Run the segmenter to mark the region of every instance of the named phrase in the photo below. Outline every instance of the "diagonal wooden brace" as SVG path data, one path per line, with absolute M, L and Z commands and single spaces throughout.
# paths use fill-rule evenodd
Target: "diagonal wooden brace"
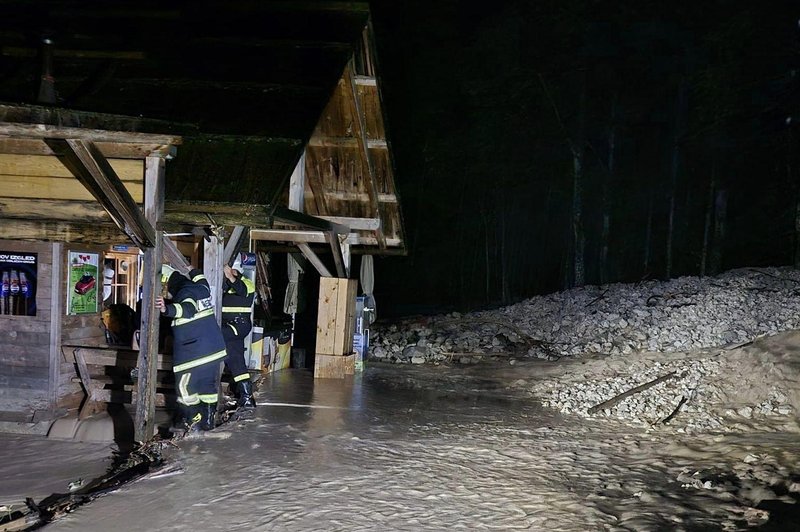
M 116 225 L 140 248 L 152 248 L 155 242 L 155 231 L 152 225 L 146 220 L 139 207 L 106 159 L 91 141 L 76 139 L 46 139 L 45 141 L 61 161 L 98 201 L 109 214 Z
M 320 259 L 312 249 L 305 243 L 301 242 L 297 244 L 302 253 L 315 268 L 321 277 L 332 277 L 331 273 Z
M 325 237 L 331 249 L 338 278 L 344 278 L 348 277 L 347 271 L 345 265 L 343 254 L 338 235 L 335 231 L 325 231 Z

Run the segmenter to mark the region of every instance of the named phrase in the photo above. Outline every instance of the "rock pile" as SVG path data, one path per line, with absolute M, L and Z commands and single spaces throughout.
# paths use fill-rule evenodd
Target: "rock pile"
M 785 388 L 786 382 L 777 381 L 766 387 L 755 387 L 748 385 L 747 397 L 736 403 L 737 391 L 747 379 L 741 375 L 756 366 L 743 365 L 740 358 L 727 356 L 725 351 L 700 357 L 676 359 L 661 362 L 644 359 L 632 361 L 621 374 L 606 378 L 584 378 L 586 372 L 597 375 L 604 373 L 590 368 L 580 374 L 566 375 L 561 378 L 539 381 L 527 389 L 534 395 L 541 398 L 543 404 L 565 413 L 588 417 L 604 417 L 655 428 L 673 428 L 679 432 L 692 432 L 723 431 L 735 428 L 741 423 L 752 425 L 770 423 L 780 416 L 793 416 L 795 412 Z M 590 414 L 590 409 L 641 385 L 674 372 L 674 377 Z M 722 408 L 726 403 L 735 407 Z
M 663 363 L 658 362 L 646 367 L 633 367 L 623 375 L 607 378 L 568 383 L 563 380 L 549 380 L 538 383 L 530 390 L 542 399 L 543 404 L 564 412 L 590 417 L 589 409 L 638 386 L 674 372 L 674 377 L 623 399 L 618 403 L 602 409 L 593 415 L 615 418 L 638 424 L 656 427 L 671 423 L 673 418 L 678 418 L 682 430 L 699 431 L 719 429 L 726 423 L 707 407 L 718 402 L 719 389 L 713 384 L 713 377 L 719 372 L 720 362 L 716 357 L 696 360 L 686 360 Z
M 449 361 L 475 363 L 486 357 L 509 355 L 551 359 L 587 353 L 624 354 L 639 351 L 673 352 L 733 344 L 795 328 L 800 324 L 800 272 L 791 268 L 736 269 L 714 277 L 683 277 L 672 280 L 584 287 L 537 297 L 500 309 L 461 315 L 457 313 L 401 322 L 373 329 L 370 356 L 375 359 L 400 363 L 417 363 Z
M 580 357 L 580 365 L 555 378 L 517 381 L 512 387 L 526 389 L 548 406 L 567 414 L 623 421 L 649 427 L 689 432 L 722 431 L 738 427 L 780 423 L 796 417 L 800 399 L 792 392 L 793 370 L 775 365 L 784 363 L 770 357 L 785 351 L 784 346 L 744 352 L 729 349 L 757 338 L 797 328 L 800 323 L 800 272 L 789 268 L 741 269 L 710 278 L 684 277 L 664 282 L 653 281 L 582 288 L 538 297 L 505 308 L 462 315 L 454 314 L 405 321 L 374 329 L 370 356 L 397 363 L 454 362 L 469 364 L 488 358 L 506 357 L 512 363 L 523 356 L 552 359 L 580 355 L 604 355 Z M 632 389 L 669 374 L 671 378 L 589 413 L 589 409 Z

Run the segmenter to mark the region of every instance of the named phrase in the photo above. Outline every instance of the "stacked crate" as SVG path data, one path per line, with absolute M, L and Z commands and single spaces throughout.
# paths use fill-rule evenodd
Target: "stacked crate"
M 317 330 L 314 377 L 319 378 L 342 378 L 346 375 L 354 373 L 355 361 L 355 355 L 353 351 L 353 338 L 355 326 L 355 310 L 358 281 L 353 279 L 346 279 L 327 277 L 322 277 L 320 281 L 319 308 Z

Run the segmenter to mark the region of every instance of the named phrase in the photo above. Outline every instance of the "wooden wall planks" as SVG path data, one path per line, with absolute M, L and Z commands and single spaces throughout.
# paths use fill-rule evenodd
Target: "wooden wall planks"
M 3 185 L 0 195 L 5 198 L 17 198 L 67 200 L 84 200 L 93 201 L 94 197 L 86 189 L 55 156 L 0 154 L 0 179 Z M 144 165 L 141 160 L 121 159 L 109 159 L 109 162 L 116 173 L 124 183 L 126 188 L 137 202 L 143 201 L 143 187 Z

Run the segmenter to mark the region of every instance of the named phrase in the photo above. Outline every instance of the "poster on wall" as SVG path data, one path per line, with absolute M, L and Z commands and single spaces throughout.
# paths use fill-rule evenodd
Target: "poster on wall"
M 70 315 L 98 313 L 98 273 L 99 257 L 98 253 L 77 252 L 69 251 L 67 290 L 67 310 Z
M 37 260 L 37 253 L 0 251 L 0 314 L 5 315 L 36 316 Z

